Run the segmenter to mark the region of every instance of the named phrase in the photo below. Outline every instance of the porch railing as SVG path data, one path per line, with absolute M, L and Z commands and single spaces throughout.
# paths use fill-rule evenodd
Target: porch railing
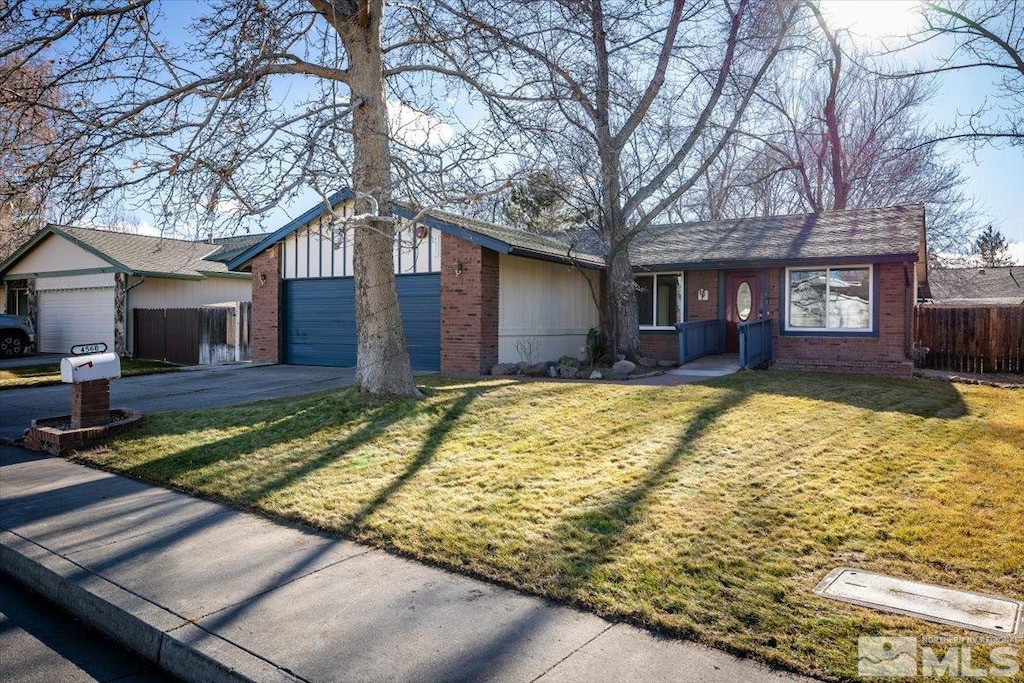
M 724 333 L 722 321 L 714 319 L 678 323 L 675 327 L 678 333 L 679 347 L 679 361 L 681 365 L 706 355 L 724 353 Z
M 756 320 L 752 320 L 738 324 L 739 340 L 740 366 L 746 368 L 755 368 L 764 366 L 772 360 L 772 331 L 771 318 L 761 318 Z

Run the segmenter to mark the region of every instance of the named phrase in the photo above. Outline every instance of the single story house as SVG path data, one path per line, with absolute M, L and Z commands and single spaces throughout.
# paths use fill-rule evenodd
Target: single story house
M 35 322 L 38 352 L 68 353 L 72 345 L 101 342 L 121 354 L 132 354 L 132 322 L 134 309 L 195 308 L 218 303 L 250 301 L 252 289 L 249 274 L 229 271 L 225 262 L 265 236 L 252 235 L 208 241 L 192 241 L 48 224 L 0 265 L 0 275 L 5 289 L 2 301 L 5 312 L 29 316 Z
M 931 306 L 955 306 L 964 307 L 973 306 L 1024 305 L 1024 266 L 994 267 L 932 268 L 929 275 L 930 296 L 922 301 L 922 305 Z
M 919 283 L 926 279 L 923 207 L 918 205 L 781 217 L 656 226 L 631 248 L 639 295 L 642 351 L 646 356 L 674 360 L 679 358 L 677 323 L 702 320 L 719 321 L 725 351 L 736 351 L 737 324 L 760 317 L 771 317 L 775 366 L 910 376 L 911 320 Z M 398 292 L 413 368 L 457 375 L 484 375 L 494 363 L 549 360 L 565 355 L 579 356 L 588 330 L 599 323 L 598 303 L 603 295 L 603 259 L 577 250 L 567 235 L 537 235 L 432 209 L 400 228 L 393 253 Z M 346 366 L 355 364 L 356 343 L 352 266 L 352 232 L 321 203 L 230 260 L 227 267 L 253 273 L 253 360 L 279 363 Z M 343 189 L 328 200 L 342 218 L 353 214 L 352 192 Z M 394 213 L 409 220 L 414 210 L 399 204 Z

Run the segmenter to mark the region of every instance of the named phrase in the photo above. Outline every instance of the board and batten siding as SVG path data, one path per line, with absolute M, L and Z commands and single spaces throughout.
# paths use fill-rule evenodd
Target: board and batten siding
M 283 279 L 309 279 L 316 278 L 349 277 L 353 276 L 353 240 L 355 228 L 342 226 L 344 218 L 352 215 L 352 201 L 347 201 L 335 208 L 342 219 L 333 219 L 328 215 L 320 216 L 282 240 L 281 262 Z M 416 274 L 440 272 L 440 235 L 438 231 L 421 226 L 414 227 L 403 221 L 397 234 L 394 252 L 395 274 Z
M 525 361 L 516 347 L 517 342 L 534 340 L 539 348 L 534 362 L 556 360 L 562 356 L 581 357 L 581 349 L 585 344 L 587 332 L 599 324 L 599 313 L 587 280 L 589 279 L 595 288 L 599 286 L 598 275 L 571 266 L 513 256 L 501 255 L 499 262 L 499 311 L 498 354 L 500 363 L 513 363 Z

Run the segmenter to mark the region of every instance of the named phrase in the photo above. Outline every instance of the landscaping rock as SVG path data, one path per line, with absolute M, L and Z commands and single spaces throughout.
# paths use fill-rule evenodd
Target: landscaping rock
M 649 368 L 656 367 L 658 363 L 656 359 L 648 357 L 642 357 L 638 359 L 638 363 L 640 366 Z
M 493 376 L 504 376 L 517 374 L 518 370 L 518 364 L 496 364 L 491 367 L 490 374 Z
M 600 371 L 596 370 L 595 370 L 590 373 L 589 378 L 589 379 L 593 380 L 598 379 L 603 379 L 603 375 Z
M 548 376 L 552 378 L 554 378 L 558 377 L 558 372 L 557 367 L 553 365 L 548 368 Z
M 625 360 L 625 355 L 621 354 L 615 354 L 611 357 L 613 358 L 615 362 L 617 362 Z
M 563 378 L 573 378 L 577 377 L 578 367 L 567 365 L 558 365 L 558 374 Z
M 622 359 L 613 364 L 612 369 L 613 373 L 627 375 L 636 369 L 636 364 L 628 360 Z
M 536 363 L 538 364 L 526 365 L 522 371 L 523 375 L 534 377 L 542 377 L 548 374 L 549 365 L 546 363 Z
M 677 365 L 676 361 L 668 360 L 660 360 L 656 363 L 658 367 L 667 368 L 675 367 Z

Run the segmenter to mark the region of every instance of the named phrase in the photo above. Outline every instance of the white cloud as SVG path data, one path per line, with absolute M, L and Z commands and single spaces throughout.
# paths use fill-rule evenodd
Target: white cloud
M 452 128 L 441 120 L 400 102 L 388 100 L 387 104 L 391 133 L 395 140 L 410 147 L 433 146 L 449 142 L 454 136 Z
M 1019 242 L 1012 242 L 1008 244 L 1008 251 L 1018 265 L 1024 265 L 1024 241 Z
M 135 234 L 151 236 L 161 236 L 161 230 L 148 221 L 143 220 L 132 224 L 123 231 L 128 232 L 132 232 Z

